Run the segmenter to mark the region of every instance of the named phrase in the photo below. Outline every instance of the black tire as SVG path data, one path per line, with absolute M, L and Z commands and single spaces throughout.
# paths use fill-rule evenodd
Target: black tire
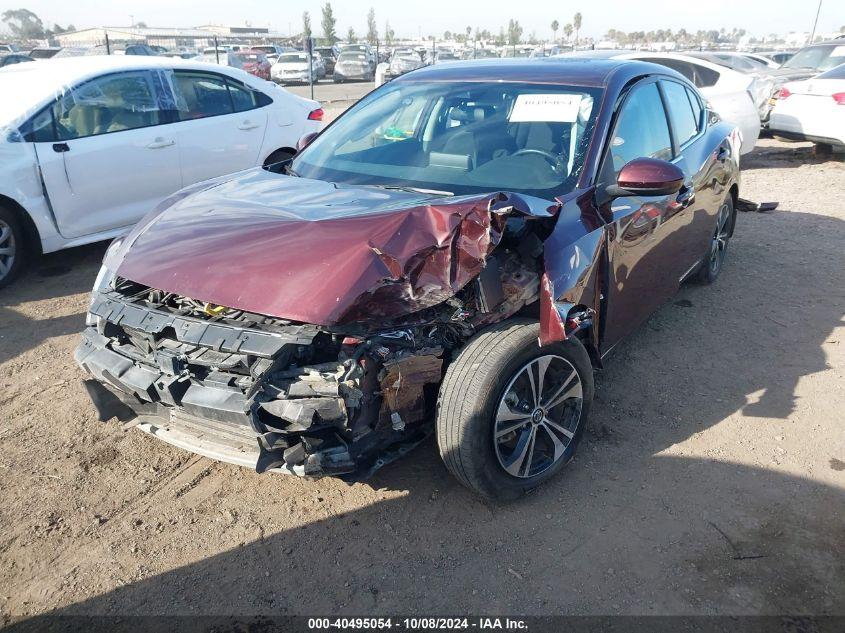
M 13 282 L 23 269 L 26 255 L 25 233 L 17 215 L 7 208 L 0 206 L 0 289 Z
M 830 156 L 833 152 L 833 148 L 832 144 L 824 143 L 814 143 L 814 154 L 818 156 Z
M 729 241 L 733 233 L 733 228 L 735 220 L 735 214 L 733 196 L 729 194 L 721 206 L 716 218 L 716 226 L 708 244 L 707 252 L 696 277 L 699 282 L 705 284 L 714 283 L 721 273 L 727 253 Z
M 535 320 L 515 319 L 497 324 L 479 333 L 462 350 L 449 367 L 440 389 L 437 406 L 436 427 L 439 452 L 448 470 L 464 485 L 485 498 L 496 500 L 514 500 L 555 476 L 572 458 L 585 428 L 594 392 L 593 371 L 587 351 L 576 337 L 541 348 L 538 343 L 540 328 Z M 566 371 L 574 368 L 580 383 L 582 397 L 579 408 L 570 410 L 575 422 L 574 433 L 559 457 L 537 474 L 516 476 L 505 470 L 496 436 L 502 422 L 497 422 L 497 411 L 508 396 L 510 388 L 532 361 L 550 355 L 556 356 L 555 362 L 565 362 Z M 532 415 L 528 423 L 513 434 L 519 434 L 535 425 Z M 533 443 L 527 469 L 531 468 L 534 451 Z M 569 381 L 549 383 L 563 387 Z M 564 411 L 569 411 L 571 400 L 564 405 Z

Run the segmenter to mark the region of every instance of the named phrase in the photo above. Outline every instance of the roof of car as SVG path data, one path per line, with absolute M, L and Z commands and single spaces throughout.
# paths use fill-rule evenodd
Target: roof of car
M 398 80 L 407 81 L 498 81 L 590 86 L 603 86 L 614 71 L 626 67 L 642 66 L 638 63 L 625 60 L 573 57 L 569 58 L 555 57 L 545 58 L 522 58 L 471 60 L 425 67 L 402 76 Z M 665 72 L 664 68 L 655 68 L 656 71 Z
M 93 56 L 83 56 L 54 59 L 49 60 L 32 68 L 31 72 L 47 77 L 54 76 L 60 76 L 67 80 L 71 80 L 93 74 L 111 71 L 127 70 L 162 67 L 174 67 L 174 64 L 179 65 L 191 66 L 197 63 L 189 60 L 176 60 L 172 58 L 155 56 L 113 55 Z M 9 72 L 13 72 L 10 68 Z

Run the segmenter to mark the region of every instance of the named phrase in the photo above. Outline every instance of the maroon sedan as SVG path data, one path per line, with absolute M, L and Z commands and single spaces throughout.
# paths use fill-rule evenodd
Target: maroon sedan
M 233 53 L 234 56 L 238 58 L 243 68 L 246 72 L 255 76 L 269 81 L 271 78 L 271 64 L 262 52 L 249 50 Z
M 593 372 L 606 354 L 691 278 L 710 284 L 720 275 L 734 224 L 738 187 L 738 133 L 709 110 L 693 85 L 671 69 L 641 62 L 549 59 L 440 64 L 404 75 L 364 97 L 316 138 L 303 138 L 297 157 L 270 167 L 221 178 L 183 190 L 157 207 L 125 238 L 112 243 L 97 281 L 76 361 L 91 375 L 85 384 L 102 419 L 134 420 L 139 428 L 167 442 L 224 461 L 303 476 L 365 477 L 434 433 L 445 465 L 462 483 L 485 497 L 511 500 L 554 476 L 571 460 L 586 425 L 594 392 Z

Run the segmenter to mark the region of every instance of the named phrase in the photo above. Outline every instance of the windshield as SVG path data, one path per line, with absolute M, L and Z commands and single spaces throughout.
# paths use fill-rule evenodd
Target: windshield
M 260 63 L 264 61 L 264 54 L 246 53 L 239 53 L 235 56 L 244 62 Z
M 395 81 L 373 92 L 345 113 L 295 159 L 291 168 L 299 176 L 340 183 L 408 187 L 448 192 L 460 195 L 505 190 L 550 198 L 571 190 L 575 185 L 593 131 L 601 89 L 514 83 L 452 83 Z
M 338 58 L 338 62 L 359 62 L 365 62 L 367 59 L 366 55 L 362 53 L 348 52 L 343 52 Z
M 304 53 L 290 53 L 288 54 L 280 55 L 277 63 L 283 64 L 284 63 L 304 63 L 308 61 L 307 55 Z
M 845 44 L 841 45 L 823 46 L 813 46 L 805 48 L 799 51 L 782 65 L 783 68 L 820 70 L 821 71 L 831 69 L 841 64 L 845 63 Z

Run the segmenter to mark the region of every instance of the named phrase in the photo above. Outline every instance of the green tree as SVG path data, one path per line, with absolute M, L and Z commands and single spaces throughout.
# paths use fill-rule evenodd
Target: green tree
M 514 45 L 519 44 L 523 33 L 523 29 L 519 23 L 519 21 L 511 19 L 508 24 L 507 39 L 508 37 L 507 43 L 510 45 Z
M 312 36 L 311 20 L 309 12 L 305 11 L 302 16 L 303 20 L 303 34 L 302 32 L 303 41 L 309 40 Z
M 390 26 L 389 21 L 386 21 L 385 24 L 384 38 L 385 38 L 387 45 L 392 45 L 395 36 L 395 32 Z
M 572 34 L 573 30 L 572 24 L 567 23 L 563 28 L 563 32 L 568 42 Z
M 326 44 L 331 45 L 335 44 L 338 40 L 336 33 L 336 22 L 330 2 L 327 2 L 322 8 L 322 17 L 321 24 L 323 32 L 323 38 Z
M 582 23 L 582 16 L 580 12 L 577 12 L 573 18 L 573 26 L 576 34 L 575 41 L 577 46 L 579 38 L 579 34 Z
M 553 32 L 553 40 L 556 41 L 557 39 L 557 32 L 559 29 L 560 25 L 557 19 L 554 19 L 551 24 L 551 28 Z
M 2 15 L 2 21 L 5 22 L 12 35 L 17 38 L 27 40 L 44 38 L 46 33 L 41 19 L 34 13 L 25 8 L 13 10 L 6 10 Z
M 353 28 L 354 27 L 349 27 L 347 33 L 347 43 L 355 43 L 357 38 L 356 34 Z
M 368 43 L 373 44 L 377 43 L 378 37 L 378 32 L 376 23 L 375 12 L 373 8 L 371 7 L 367 15 L 367 39 Z

